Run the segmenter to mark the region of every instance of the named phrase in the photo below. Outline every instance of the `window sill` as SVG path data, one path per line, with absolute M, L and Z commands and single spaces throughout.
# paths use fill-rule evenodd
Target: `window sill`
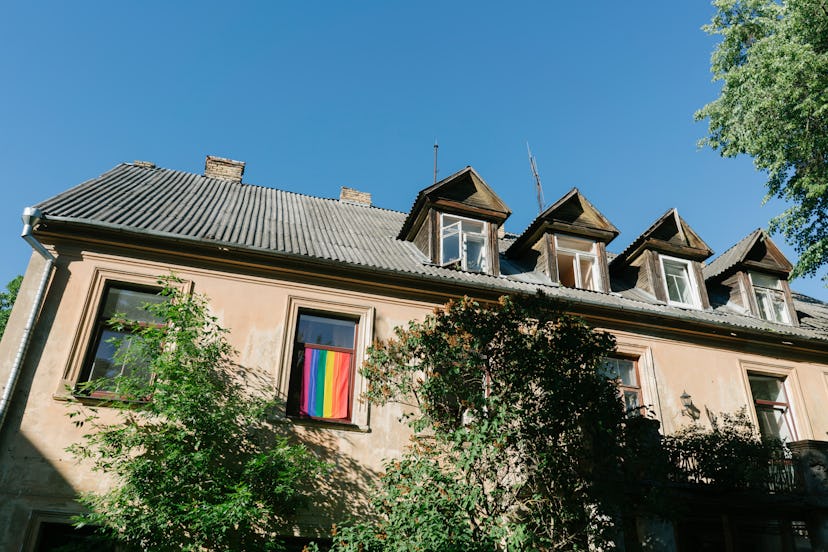
M 85 405 L 96 406 L 101 406 L 116 405 L 120 407 L 125 406 L 136 408 L 149 404 L 150 400 L 135 400 L 123 399 L 113 396 L 108 397 L 104 396 L 94 396 L 86 395 L 70 392 L 58 392 L 51 395 L 54 400 L 65 402 L 77 402 Z
M 277 418 L 296 426 L 303 426 L 313 428 L 318 428 L 345 431 L 361 433 L 371 433 L 371 426 L 364 425 L 360 425 L 348 422 L 338 422 L 295 416 L 290 415 L 286 416 L 281 416 Z

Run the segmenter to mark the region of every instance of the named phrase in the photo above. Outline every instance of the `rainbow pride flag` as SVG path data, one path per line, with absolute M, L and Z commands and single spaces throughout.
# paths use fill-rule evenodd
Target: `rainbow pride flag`
M 305 347 L 304 354 L 303 383 L 300 407 L 300 413 L 313 417 L 337 419 L 349 419 L 349 402 L 352 352 L 341 352 Z

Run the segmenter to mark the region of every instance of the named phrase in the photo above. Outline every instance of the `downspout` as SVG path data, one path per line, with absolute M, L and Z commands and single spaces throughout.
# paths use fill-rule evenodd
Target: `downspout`
M 33 334 L 33 329 L 43 302 L 45 292 L 49 282 L 56 259 L 33 235 L 33 228 L 42 220 L 42 213 L 34 207 L 28 207 L 23 210 L 22 219 L 24 224 L 21 236 L 32 248 L 46 260 L 39 286 L 23 331 L 20 344 L 0 402 L 0 432 L 1 434 L 7 412 L 10 408 L 11 398 L 20 375 L 24 359 Z

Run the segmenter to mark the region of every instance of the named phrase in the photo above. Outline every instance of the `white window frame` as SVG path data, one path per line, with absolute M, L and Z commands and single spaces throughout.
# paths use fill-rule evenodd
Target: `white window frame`
M 748 275 L 751 286 L 751 291 L 757 307 L 757 315 L 758 317 L 771 322 L 790 325 L 791 320 L 787 298 L 785 293 L 782 288 L 780 278 L 769 275 L 749 271 Z M 774 296 L 782 305 L 783 320 L 779 320 L 765 316 L 760 298 L 760 294 L 766 296 L 771 304 L 773 310 Z M 754 274 L 769 278 L 775 278 L 777 287 L 771 288 L 757 284 L 754 280 Z M 770 316 L 775 316 L 775 309 Z
M 665 296 L 669 305 L 697 309 L 701 308 L 701 303 L 700 296 L 695 276 L 694 268 L 691 261 L 664 255 L 659 255 L 661 265 L 662 277 L 662 285 L 664 286 Z M 687 303 L 679 301 L 675 301 L 670 298 L 669 289 L 667 279 L 666 264 L 683 265 L 687 275 L 691 298 L 691 302 Z
M 440 265 L 445 266 L 460 261 L 462 270 L 466 271 L 481 272 L 486 273 L 489 269 L 489 231 L 488 222 L 461 216 L 450 214 L 440 213 Z M 480 270 L 470 270 L 468 267 L 467 245 L 469 240 L 469 236 L 481 236 L 483 240 L 482 253 L 482 265 Z M 459 258 L 447 260 L 444 260 L 444 246 L 445 230 L 456 224 L 457 227 Z M 483 224 L 481 233 L 473 232 L 463 232 L 462 227 L 462 221 L 468 221 L 477 224 Z M 446 225 L 446 218 L 455 220 Z
M 560 246 L 558 241 L 559 235 L 555 234 L 555 260 L 558 273 L 558 281 L 560 284 L 560 265 L 558 253 L 562 252 L 575 256 L 574 267 L 576 288 L 579 289 L 591 290 L 584 285 L 580 264 L 581 258 L 587 258 L 593 261 L 593 275 L 592 277 L 593 291 L 603 291 L 603 281 L 599 264 L 599 256 L 596 251 L 597 243 L 593 241 L 579 237 L 567 235 L 561 235 L 563 238 L 581 241 L 591 244 L 591 252 L 587 252 Z

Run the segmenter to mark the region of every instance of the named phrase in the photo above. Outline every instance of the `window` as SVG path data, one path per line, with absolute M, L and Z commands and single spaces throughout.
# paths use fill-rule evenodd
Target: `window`
M 771 276 L 750 271 L 749 275 L 758 308 L 758 315 L 765 320 L 786 324 L 790 324 L 790 319 L 785 294 L 782 290 L 781 282 L 778 278 Z
M 458 262 L 463 270 L 482 272 L 487 271 L 487 255 L 486 222 L 441 214 L 441 264 L 446 265 Z
M 616 381 L 618 388 L 620 397 L 622 398 L 626 412 L 631 415 L 638 415 L 643 406 L 641 398 L 641 388 L 638 376 L 637 361 L 629 358 L 612 357 L 608 357 L 603 360 L 602 372 L 607 378 Z
M 97 533 L 98 527 L 89 524 L 79 528 L 75 528 L 71 520 L 72 512 L 54 512 L 33 510 L 30 515 L 29 523 L 24 538 L 24 544 L 18 549 L 24 552 L 42 552 L 64 550 L 90 550 L 106 552 L 116 552 L 123 549 L 121 547 L 108 542 Z
M 766 437 L 777 438 L 789 442 L 796 440 L 796 435 L 784 378 L 770 375 L 748 373 L 748 379 L 759 426 L 760 433 Z
M 342 422 L 351 422 L 351 400 L 353 393 L 353 380 L 356 340 L 358 325 L 356 320 L 310 311 L 299 311 L 292 354 L 288 407 L 288 415 Z
M 120 284 L 109 284 L 105 289 L 94 323 L 93 336 L 78 383 L 104 379 L 113 379 L 119 376 L 134 374 L 140 374 L 148 379 L 150 375 L 146 368 L 147 360 L 140 357 L 140 349 L 136 346 L 138 337 L 134 334 L 142 327 L 149 325 L 162 325 L 163 321 L 145 309 L 146 304 L 157 304 L 168 300 L 167 297 L 157 295 L 158 289 Z M 100 389 L 92 393 L 93 396 L 107 396 L 117 390 L 105 384 Z M 124 328 L 115 330 L 110 321 L 117 316 L 130 323 Z
M 669 304 L 674 305 L 692 307 L 696 308 L 700 305 L 699 297 L 692 271 L 690 262 L 683 260 L 662 256 L 661 259 L 668 301 Z
M 567 236 L 555 235 L 556 257 L 559 281 L 564 286 L 597 291 L 601 291 L 601 283 L 600 272 L 598 268 L 598 258 L 595 252 L 597 244 L 589 240 Z

